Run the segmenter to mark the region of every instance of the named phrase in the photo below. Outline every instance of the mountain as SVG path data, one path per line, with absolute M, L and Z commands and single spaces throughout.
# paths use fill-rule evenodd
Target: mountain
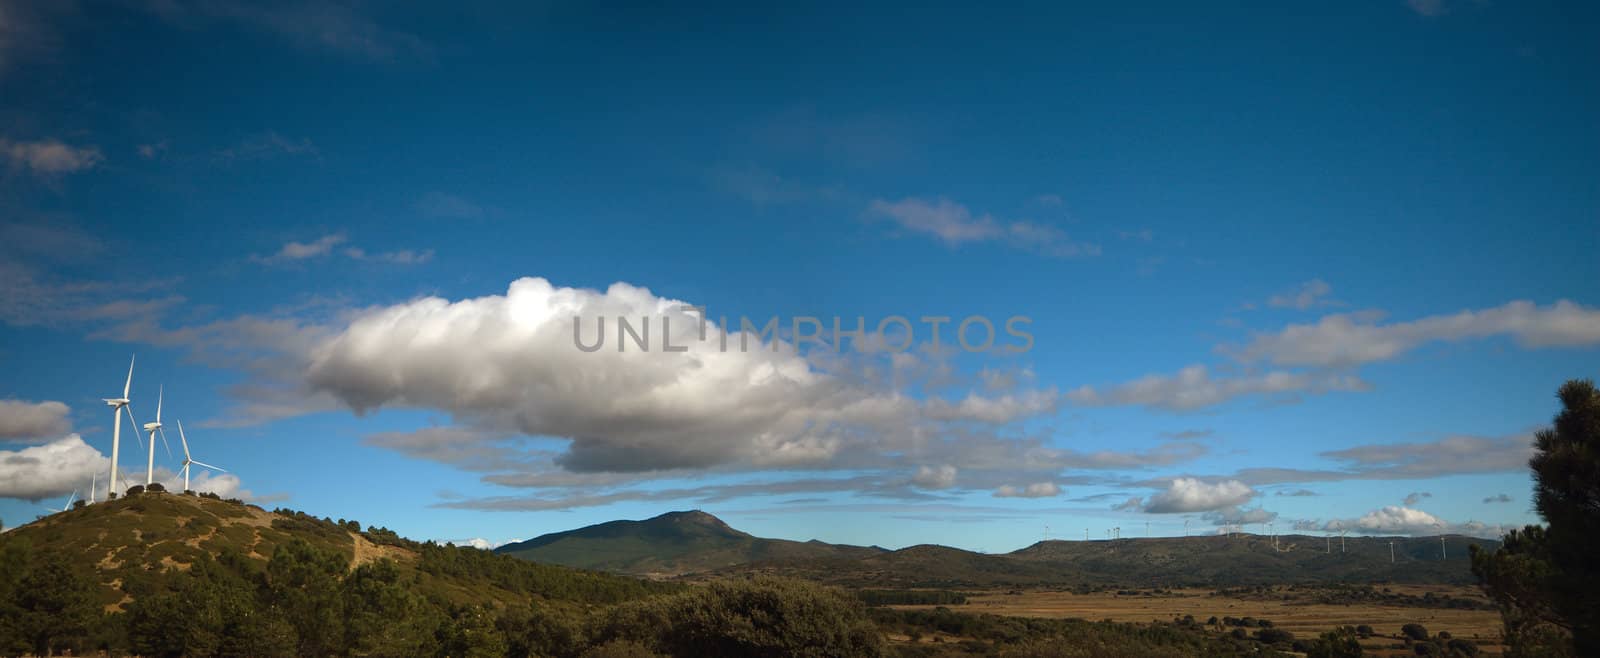
M 495 552 L 538 562 L 632 574 L 671 575 L 704 572 L 751 563 L 860 558 L 883 553 L 881 548 L 761 538 L 734 529 L 713 515 L 697 510 L 666 513 L 646 520 L 619 520 L 541 536 L 497 548 Z
M 544 536 L 499 548 L 498 552 L 540 562 L 632 574 L 667 575 L 717 575 L 758 573 L 793 577 L 853 587 L 1180 586 L 1228 587 L 1292 583 L 1393 583 L 1472 584 L 1467 546 L 1497 547 L 1496 541 L 1460 536 L 1446 537 L 1447 560 L 1441 560 L 1439 537 L 1346 537 L 1342 551 L 1339 539 L 1298 535 L 1263 536 L 1246 534 L 1084 541 L 1044 541 L 1007 554 L 986 554 L 937 545 L 917 545 L 898 550 L 759 538 L 733 528 L 711 514 L 676 511 L 642 521 L 614 521 Z M 1390 563 L 1390 541 L 1396 553 Z
M 1497 541 L 1454 535 L 1444 538 L 1448 559 L 1441 559 L 1439 537 L 1347 537 L 1342 551 L 1339 539 L 1299 535 L 1278 535 L 1276 546 L 1270 536 L 1236 535 L 1081 541 L 1044 541 L 1007 554 L 983 554 L 942 546 L 921 545 L 856 559 L 805 560 L 749 565 L 722 570 L 769 573 L 849 586 L 902 587 L 1117 586 L 1193 586 L 1222 587 L 1298 583 L 1359 583 L 1468 584 L 1476 581 L 1470 571 L 1469 544 L 1493 550 Z M 1394 562 L 1390 557 L 1390 541 L 1394 546 Z
M 260 571 L 280 548 L 301 539 L 313 550 L 341 556 L 350 570 L 386 557 L 393 561 L 406 581 L 414 584 L 417 593 L 435 600 L 457 603 L 518 603 L 536 599 L 568 601 L 577 604 L 623 600 L 661 589 L 663 585 L 621 576 L 529 563 L 493 555 L 486 551 L 410 541 L 380 527 L 363 530 L 356 521 L 322 519 L 290 510 L 268 511 L 253 505 L 201 496 L 146 492 L 52 514 L 0 535 L 0 549 L 26 549 L 29 553 L 62 558 L 66 564 L 99 586 L 95 596 L 108 612 L 120 611 L 138 595 L 169 588 L 173 575 L 188 571 L 195 563 L 231 555 L 241 557 L 242 569 Z

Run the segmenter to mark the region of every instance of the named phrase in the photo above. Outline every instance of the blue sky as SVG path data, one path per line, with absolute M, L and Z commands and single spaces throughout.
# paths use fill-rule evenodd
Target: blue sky
M 136 352 L 132 411 L 145 423 L 163 386 L 163 421 L 183 420 L 198 458 L 230 470 L 202 486 L 254 500 L 393 528 L 415 538 L 504 541 L 606 520 L 700 507 L 758 535 L 897 546 L 931 542 L 1001 552 L 1050 536 L 1206 532 L 1239 521 L 1321 532 L 1492 534 L 1495 525 L 1531 522 L 1526 442 L 1556 412 L 1555 387 L 1599 366 L 1600 131 L 1595 8 L 1578 3 L 1399 0 L 1346 6 L 1218 8 L 1166 3 L 989 9 L 868 7 L 654 9 L 608 5 L 474 6 L 442 13 L 424 5 L 164 2 L 74 6 L 0 2 L 0 451 L 0 519 L 13 526 L 109 470 L 111 398 Z M 712 317 L 863 319 L 984 316 L 1029 318 L 1034 347 L 1023 354 L 918 348 L 895 356 L 865 341 L 836 355 L 783 338 L 778 352 L 584 353 L 571 346 L 571 316 L 693 319 L 673 303 L 705 306 Z M 143 455 L 125 427 L 121 468 L 142 482 Z M 179 465 L 158 448 L 158 476 Z

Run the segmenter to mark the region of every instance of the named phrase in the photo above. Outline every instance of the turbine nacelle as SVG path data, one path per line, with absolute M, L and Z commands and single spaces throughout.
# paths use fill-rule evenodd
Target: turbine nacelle
M 108 406 L 115 407 L 122 407 L 129 404 L 130 400 L 126 398 L 118 398 L 114 399 L 102 399 Z

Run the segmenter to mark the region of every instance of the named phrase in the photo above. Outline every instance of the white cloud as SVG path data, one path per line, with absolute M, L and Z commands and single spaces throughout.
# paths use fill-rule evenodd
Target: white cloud
M 1529 301 L 1514 301 L 1494 308 L 1431 316 L 1408 322 L 1382 324 L 1370 314 L 1337 314 L 1324 317 L 1314 324 L 1291 325 L 1276 333 L 1258 334 L 1245 347 L 1224 349 L 1245 361 L 1269 361 L 1278 365 L 1332 367 L 1351 366 L 1390 360 L 1430 342 L 1450 342 L 1506 336 L 1525 348 L 1579 347 L 1600 344 L 1600 310 L 1561 300 L 1550 306 L 1540 307 Z
M 1052 413 L 1059 407 L 1061 399 L 1054 389 L 1024 391 L 1019 394 L 1010 394 L 994 397 L 985 397 L 972 393 L 955 404 L 936 397 L 925 402 L 925 411 L 929 418 L 944 420 L 968 420 L 996 424 L 1005 424 L 1021 419 Z
M 1267 302 L 1269 306 L 1280 308 L 1292 308 L 1300 310 L 1306 310 L 1318 305 L 1326 305 L 1336 303 L 1329 300 L 1324 299 L 1332 290 L 1331 286 L 1320 279 L 1314 279 L 1305 283 L 1295 292 L 1276 295 L 1272 296 Z
M 53 139 L 17 142 L 0 137 L 0 154 L 14 167 L 26 168 L 36 174 L 55 175 L 77 172 L 92 168 L 105 159 L 97 147 L 75 147 Z
M 436 408 L 490 426 L 511 428 L 531 436 L 561 437 L 572 441 L 560 464 L 572 470 L 645 470 L 746 461 L 771 465 L 820 464 L 835 456 L 848 440 L 866 435 L 846 429 L 869 426 L 885 432 L 915 414 L 916 402 L 895 394 L 866 392 L 811 368 L 803 357 L 788 348 L 719 351 L 713 326 L 710 342 L 698 343 L 698 319 L 679 301 L 655 297 L 647 290 L 620 283 L 603 292 L 551 286 L 545 279 L 516 280 L 506 294 L 459 301 L 428 298 L 360 313 L 340 333 L 313 350 L 305 374 L 312 389 L 326 392 L 359 412 L 387 405 Z M 613 329 L 619 316 L 652 318 L 651 351 L 617 350 L 615 339 L 596 352 L 583 352 L 574 343 L 574 318 L 582 318 L 591 329 L 605 316 Z M 671 317 L 673 344 L 691 347 L 687 352 L 664 352 L 662 317 Z M 744 334 L 730 333 L 730 348 Z
M 56 401 L 33 402 L 10 399 L 0 399 L 0 440 L 23 440 L 62 436 L 71 430 L 71 420 L 67 417 L 70 410 L 67 405 Z
M 1332 521 L 1327 524 L 1327 530 L 1347 530 L 1364 534 L 1392 534 L 1419 535 L 1438 534 L 1450 531 L 1453 526 L 1442 519 L 1426 512 L 1414 508 L 1399 506 L 1386 506 L 1380 509 L 1371 511 L 1356 519 L 1344 521 Z
M 14 451 L 0 451 L 0 498 L 15 498 L 33 500 L 69 495 L 74 490 L 86 491 L 95 473 L 101 473 L 108 468 L 108 462 L 99 451 L 88 445 L 76 433 L 51 442 Z
M 1172 411 L 1187 411 L 1222 404 L 1241 397 L 1260 396 L 1283 399 L 1304 393 L 1323 393 L 1333 391 L 1367 391 L 1371 386 L 1355 376 L 1336 373 L 1277 371 L 1215 378 L 1205 365 L 1195 364 L 1184 368 L 1174 375 L 1154 374 L 1101 390 L 1086 385 L 1068 392 L 1066 396 L 1069 401 L 1084 406 L 1146 406 Z
M 332 233 L 308 242 L 291 241 L 284 244 L 274 255 L 263 257 L 258 256 L 252 257 L 254 261 L 267 264 L 289 263 L 325 257 L 335 253 L 337 247 L 348 243 L 348 237 L 343 233 Z M 355 246 L 349 246 L 337 251 L 352 260 L 387 263 L 401 265 L 415 265 L 427 263 L 432 260 L 435 254 L 434 250 L 413 250 L 409 249 L 386 252 L 370 252 L 366 249 Z
M 912 480 L 915 485 L 928 489 L 945 489 L 954 485 L 958 472 L 956 467 L 947 464 L 935 467 L 923 465 L 919 467 Z
M 1205 513 L 1202 518 L 1218 526 L 1237 525 L 1265 524 L 1276 520 L 1279 514 L 1258 507 L 1247 509 L 1237 506 L 1232 506 Z
M 946 199 L 932 201 L 916 198 L 906 198 L 899 201 L 874 200 L 869 207 L 869 213 L 889 218 L 903 229 L 936 237 L 950 246 L 980 242 L 999 242 L 1054 257 L 1096 256 L 1100 253 L 1099 245 L 1071 241 L 1065 233 L 1054 227 L 1026 221 L 1001 221 L 990 215 L 975 215 L 965 206 Z
M 327 234 L 309 242 L 303 242 L 291 241 L 286 243 L 273 255 L 258 259 L 265 262 L 284 262 L 305 260 L 329 255 L 335 247 L 346 242 L 347 238 L 343 233 Z
M 1151 513 L 1181 513 L 1210 511 L 1239 506 L 1253 498 L 1257 494 L 1251 487 L 1237 480 L 1230 480 L 1212 483 L 1193 478 L 1177 478 L 1172 481 L 1168 489 L 1151 497 L 1144 511 Z
M 1038 498 L 1059 496 L 1063 491 L 1055 482 L 1035 482 L 1020 488 L 1010 485 L 1003 485 L 994 491 L 993 496 L 1001 498 L 1010 498 L 1014 497 L 1027 498 Z

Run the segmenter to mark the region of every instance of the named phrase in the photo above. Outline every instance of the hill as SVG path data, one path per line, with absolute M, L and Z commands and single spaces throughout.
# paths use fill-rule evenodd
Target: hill
M 805 560 L 748 565 L 728 570 L 774 574 L 852 586 L 967 587 L 1051 586 L 1055 587 L 1178 586 L 1228 587 L 1297 583 L 1348 583 L 1473 584 L 1467 545 L 1495 548 L 1496 541 L 1459 536 L 1446 537 L 1447 559 L 1441 560 L 1439 538 L 1379 537 L 1348 537 L 1342 551 L 1338 539 L 1298 535 L 1278 536 L 1276 549 L 1270 537 L 1237 534 L 1226 536 L 1075 541 L 1046 541 L 1006 554 L 982 554 L 948 547 L 920 545 L 857 559 Z M 1394 563 L 1390 561 L 1389 544 L 1394 541 Z
M 245 568 L 262 569 L 280 548 L 299 539 L 313 550 L 340 556 L 349 571 L 383 558 L 391 559 L 405 578 L 414 582 L 420 594 L 452 603 L 525 602 L 535 599 L 581 602 L 624 600 L 662 587 L 629 578 L 501 559 L 484 551 L 406 540 L 381 527 L 362 530 L 358 522 L 318 518 L 290 510 L 269 511 L 235 501 L 168 493 L 145 493 L 59 512 L 0 535 L 0 546 L 28 546 L 31 551 L 64 559 L 99 585 L 98 600 L 108 612 L 120 611 L 140 593 L 160 590 L 172 574 L 188 571 L 198 562 L 226 554 L 239 556 Z
M 861 558 L 883 553 L 881 548 L 761 538 L 734 529 L 713 515 L 699 511 L 668 512 L 646 520 L 619 520 L 541 536 L 525 541 L 498 547 L 495 552 L 538 562 L 632 574 L 675 575 L 705 572 L 749 563 Z

